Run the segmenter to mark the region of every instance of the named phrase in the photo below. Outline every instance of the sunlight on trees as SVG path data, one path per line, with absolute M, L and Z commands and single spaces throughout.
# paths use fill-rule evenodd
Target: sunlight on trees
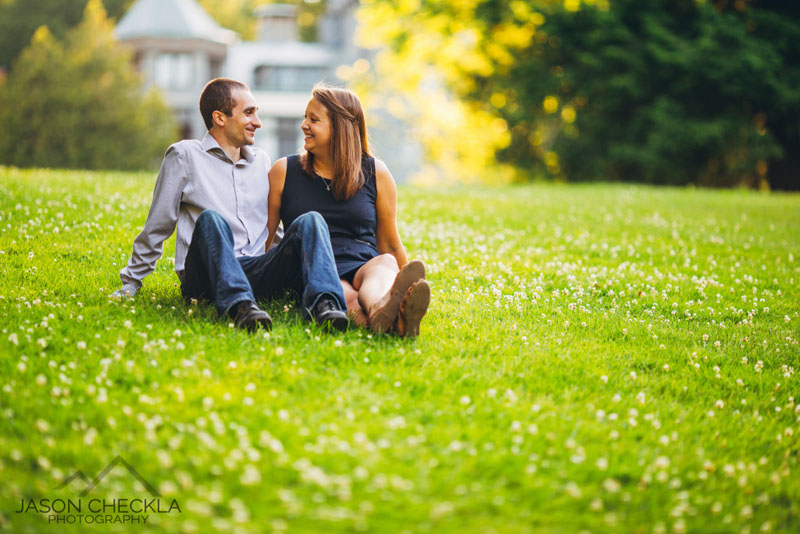
M 800 115 L 800 62 L 795 50 L 800 37 L 800 6 L 777 2 L 719 1 L 642 2 L 637 0 L 465 0 L 450 2 L 367 0 L 359 13 L 361 45 L 379 50 L 371 72 L 347 79 L 360 85 L 378 107 L 398 108 L 391 100 L 403 101 L 403 116 L 410 120 L 431 164 L 441 164 L 444 175 L 496 181 L 500 179 L 612 180 L 699 185 L 800 188 L 800 154 L 796 149 L 800 136 L 796 117 Z
M 6 82 L 0 85 L 0 120 L 5 126 L 0 132 L 0 162 L 11 165 L 98 169 L 139 169 L 151 167 L 157 163 L 164 149 L 174 137 L 175 130 L 172 115 L 156 93 L 142 94 L 141 80 L 131 66 L 129 54 L 117 46 L 112 33 L 113 23 L 107 16 L 99 0 L 89 0 L 81 23 L 67 33 L 63 41 L 58 40 L 44 25 L 36 31 L 29 47 L 24 50 L 16 62 Z

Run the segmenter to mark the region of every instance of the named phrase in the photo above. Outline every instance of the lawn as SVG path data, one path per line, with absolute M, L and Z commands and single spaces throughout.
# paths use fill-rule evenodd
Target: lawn
M 305 322 L 291 300 L 262 303 L 276 322 L 272 333 L 249 335 L 216 318 L 211 307 L 183 304 L 173 270 L 174 240 L 134 301 L 109 300 L 149 207 L 154 175 L 0 169 L 0 376 L 0 529 L 15 532 L 371 532 L 382 533 L 665 532 L 796 532 L 800 530 L 800 388 L 795 373 L 800 365 L 800 195 L 609 185 L 535 185 L 503 188 L 455 187 L 427 190 L 399 187 L 399 226 L 410 257 L 426 261 L 434 296 L 419 339 L 404 340 L 353 329 L 345 335 L 325 333 Z M 95 487 L 87 486 L 119 455 L 131 468 L 115 465 Z M 80 470 L 84 475 L 62 487 L 63 481 Z

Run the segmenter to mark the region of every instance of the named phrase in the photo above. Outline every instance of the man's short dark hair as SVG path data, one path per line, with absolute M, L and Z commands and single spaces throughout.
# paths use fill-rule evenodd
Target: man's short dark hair
M 214 124 L 212 116 L 214 111 L 220 111 L 231 117 L 234 104 L 232 94 L 233 90 L 250 90 L 245 84 L 231 79 L 223 78 L 217 78 L 207 83 L 200 96 L 199 108 L 207 129 L 210 130 Z

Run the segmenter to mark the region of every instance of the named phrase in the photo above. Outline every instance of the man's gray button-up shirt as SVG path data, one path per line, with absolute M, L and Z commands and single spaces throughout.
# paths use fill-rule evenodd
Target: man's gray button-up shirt
M 120 273 L 123 284 L 132 284 L 139 287 L 143 278 L 151 273 L 162 254 L 164 241 L 170 237 L 177 226 L 175 270 L 182 279 L 185 260 L 196 220 L 205 209 L 212 209 L 220 213 L 229 224 L 233 234 L 235 255 L 240 256 L 254 256 L 263 254 L 267 235 L 268 199 L 269 187 L 268 172 L 270 165 L 268 156 L 260 149 L 248 147 L 241 148 L 242 159 L 233 163 L 212 135 L 207 133 L 202 140 L 184 140 L 170 146 L 166 153 L 156 182 L 151 205 L 144 228 L 134 241 L 132 254 L 127 265 Z

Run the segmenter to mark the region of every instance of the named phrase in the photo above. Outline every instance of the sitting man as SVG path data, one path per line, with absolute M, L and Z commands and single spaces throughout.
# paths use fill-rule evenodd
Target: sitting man
M 177 227 L 175 270 L 181 282 L 181 291 L 185 300 L 206 299 L 215 301 L 219 316 L 232 318 L 236 326 L 252 331 L 258 327 L 271 328 L 271 317 L 256 305 L 255 298 L 280 297 L 288 290 L 299 296 L 304 316 L 327 328 L 346 330 L 345 303 L 334 260 L 327 225 L 318 213 L 310 212 L 291 224 L 278 244 L 264 254 L 267 229 L 270 161 L 265 152 L 253 147 L 255 132 L 261 126 L 254 97 L 246 85 L 230 79 L 215 79 L 208 83 L 201 94 L 199 107 L 208 131 L 202 140 L 184 140 L 170 146 L 166 153 L 156 182 L 152 201 L 144 228 L 134 241 L 132 255 L 120 274 L 123 285 L 112 297 L 135 296 L 145 277 L 153 271 L 163 249 L 163 243 Z

